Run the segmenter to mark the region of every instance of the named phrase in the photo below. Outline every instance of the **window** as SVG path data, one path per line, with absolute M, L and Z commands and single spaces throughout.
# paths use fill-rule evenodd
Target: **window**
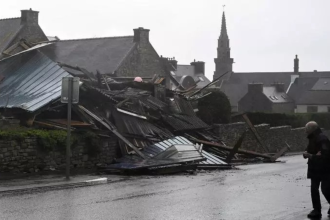
M 307 113 L 311 113 L 318 112 L 318 106 L 307 106 Z
M 202 82 L 204 82 L 204 79 L 201 77 L 199 77 L 199 80 Z
M 279 99 L 275 96 L 270 96 L 268 97 L 272 100 L 277 100 Z

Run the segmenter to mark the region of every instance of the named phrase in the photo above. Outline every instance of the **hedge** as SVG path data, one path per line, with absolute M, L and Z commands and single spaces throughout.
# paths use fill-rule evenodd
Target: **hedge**
M 261 113 L 255 112 L 257 113 L 247 113 L 248 116 L 252 123 L 256 125 L 259 124 L 268 124 L 273 127 L 278 126 L 291 125 L 293 128 L 304 127 L 308 121 L 316 121 L 320 126 L 321 127 L 326 129 L 330 129 L 330 113 L 296 113 L 292 114 L 270 113 Z M 244 121 L 245 120 L 241 117 L 243 116 L 237 116 L 232 118 L 232 122 Z
M 63 153 L 65 152 L 66 148 L 67 132 L 62 130 L 53 130 L 33 129 L 29 129 L 22 127 L 19 128 L 0 130 L 0 140 L 15 140 L 19 142 L 29 137 L 36 138 L 38 143 L 39 150 L 47 152 L 54 150 L 58 150 Z M 99 152 L 98 136 L 94 133 L 90 131 L 76 131 L 72 132 L 71 141 L 71 147 L 73 148 L 77 145 L 79 141 L 81 142 L 85 142 L 87 146 L 87 154 L 93 156 Z

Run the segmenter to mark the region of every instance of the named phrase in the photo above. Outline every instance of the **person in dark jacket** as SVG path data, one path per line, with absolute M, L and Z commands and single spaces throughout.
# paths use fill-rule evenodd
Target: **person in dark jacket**
M 321 210 L 321 206 L 319 190 L 321 184 L 321 190 L 329 204 L 330 202 L 330 142 L 328 138 L 324 135 L 316 122 L 312 121 L 307 123 L 305 128 L 307 136 L 309 143 L 303 155 L 304 159 L 308 159 L 308 167 L 307 178 L 311 180 L 311 194 L 313 209 L 308 215 L 309 218 L 321 218 L 322 215 Z M 327 214 L 330 215 L 330 208 Z

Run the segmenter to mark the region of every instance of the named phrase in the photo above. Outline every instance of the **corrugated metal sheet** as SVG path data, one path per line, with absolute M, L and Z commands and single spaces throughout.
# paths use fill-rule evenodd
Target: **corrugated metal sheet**
M 194 144 L 184 137 L 180 136 L 176 136 L 176 137 L 163 141 L 147 147 L 143 149 L 143 153 L 147 156 L 149 157 L 153 157 L 164 151 L 173 145 L 177 144 L 178 145 L 184 144 L 185 145 L 192 145 Z M 200 164 L 217 165 L 226 165 L 227 163 L 222 160 L 218 158 L 214 155 L 203 150 L 202 152 L 202 156 L 206 158 L 208 160 L 200 162 Z
M 19 108 L 30 112 L 34 112 L 52 101 L 58 99 L 61 94 L 61 82 L 63 77 L 70 76 L 67 72 L 54 62 L 40 52 L 35 50 L 18 55 L 0 62 L 0 75 L 4 77 L 0 85 L 0 108 Z
M 137 118 L 114 111 L 113 113 L 114 115 L 114 119 L 118 128 L 119 131 L 124 134 L 134 135 L 142 137 L 146 139 L 158 139 L 162 140 L 173 136 L 173 134 L 167 130 L 168 129 L 158 127 L 157 124 L 150 123 L 149 121 Z
M 124 156 L 123 158 L 119 159 L 119 163 L 108 166 L 108 168 L 113 169 L 133 170 L 151 168 L 162 168 L 170 166 L 183 166 L 187 163 L 195 166 L 199 163 L 206 160 L 206 159 L 194 144 L 185 139 L 181 140 L 179 139 L 183 137 L 176 137 L 155 144 L 146 148 L 142 152 L 149 158 L 143 159 L 134 155 L 130 156 Z

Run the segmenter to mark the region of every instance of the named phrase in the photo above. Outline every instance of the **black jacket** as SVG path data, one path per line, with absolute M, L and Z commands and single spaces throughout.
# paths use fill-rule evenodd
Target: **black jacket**
M 311 134 L 307 137 L 309 139 L 309 143 L 306 150 L 308 153 L 312 154 L 312 156 L 308 161 L 308 167 L 307 178 L 314 179 L 318 179 L 322 180 L 326 179 L 330 179 L 330 142 L 328 138 L 322 133 L 321 129 L 317 129 Z M 315 155 L 319 152 L 321 152 L 321 155 Z

